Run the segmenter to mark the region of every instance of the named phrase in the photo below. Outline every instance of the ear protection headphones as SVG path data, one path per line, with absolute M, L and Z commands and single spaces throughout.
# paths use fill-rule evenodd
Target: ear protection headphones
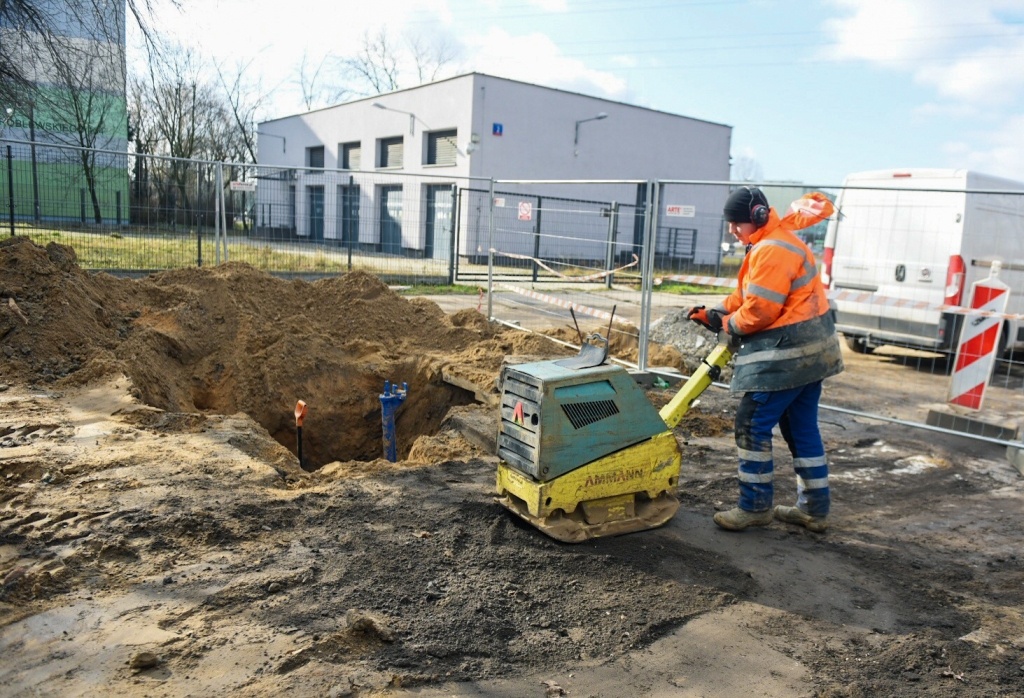
M 751 221 L 757 229 L 764 227 L 769 220 L 770 212 L 765 195 L 758 189 L 747 187 L 743 187 L 749 191 L 751 195 L 750 216 Z

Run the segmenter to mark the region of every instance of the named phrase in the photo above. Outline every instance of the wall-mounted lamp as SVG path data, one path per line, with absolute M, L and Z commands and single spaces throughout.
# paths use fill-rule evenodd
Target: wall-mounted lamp
M 270 137 L 279 138 L 282 140 L 282 152 L 286 152 L 286 138 L 283 136 L 262 132 L 257 131 L 257 134 Z
M 578 155 L 578 148 L 577 150 L 580 124 L 591 121 L 607 119 L 608 114 L 604 112 L 600 112 L 596 116 L 584 119 L 578 120 L 575 123 L 574 148 L 574 156 Z
M 389 107 L 379 102 L 373 102 L 371 106 L 384 110 L 393 111 L 399 113 L 405 114 L 409 116 L 409 130 L 410 136 L 414 136 L 414 126 L 416 118 L 415 114 L 410 112 Z

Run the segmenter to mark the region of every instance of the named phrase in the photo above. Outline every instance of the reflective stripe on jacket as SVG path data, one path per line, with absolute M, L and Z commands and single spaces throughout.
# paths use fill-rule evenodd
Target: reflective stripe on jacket
M 772 208 L 768 223 L 751 236 L 752 245 L 741 265 L 737 288 L 719 307 L 726 312 L 726 328 L 731 335 L 743 337 L 736 359 L 731 388 L 733 392 L 785 390 L 818 381 L 841 372 L 843 365 L 832 312 L 811 251 L 792 231 L 789 218 L 781 220 Z

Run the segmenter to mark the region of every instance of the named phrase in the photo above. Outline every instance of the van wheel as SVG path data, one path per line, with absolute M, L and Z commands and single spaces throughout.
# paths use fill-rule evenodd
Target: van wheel
M 860 337 L 844 337 L 847 346 L 854 352 L 860 354 L 869 354 L 874 351 L 874 347 L 869 346 L 864 338 Z

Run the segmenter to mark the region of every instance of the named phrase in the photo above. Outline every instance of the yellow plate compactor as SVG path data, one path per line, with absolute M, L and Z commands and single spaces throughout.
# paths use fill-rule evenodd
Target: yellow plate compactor
M 623 367 L 606 363 L 607 341 L 603 351 L 586 342 L 577 357 L 507 366 L 502 373 L 501 415 L 497 447 L 500 460 L 497 475 L 498 501 L 512 512 L 555 539 L 570 543 L 654 528 L 669 521 L 680 506 L 676 494 L 682 454 L 672 431 L 703 391 L 716 379 L 732 355 L 724 343 L 717 346 L 668 404 L 659 411 L 654 408 L 634 378 Z

